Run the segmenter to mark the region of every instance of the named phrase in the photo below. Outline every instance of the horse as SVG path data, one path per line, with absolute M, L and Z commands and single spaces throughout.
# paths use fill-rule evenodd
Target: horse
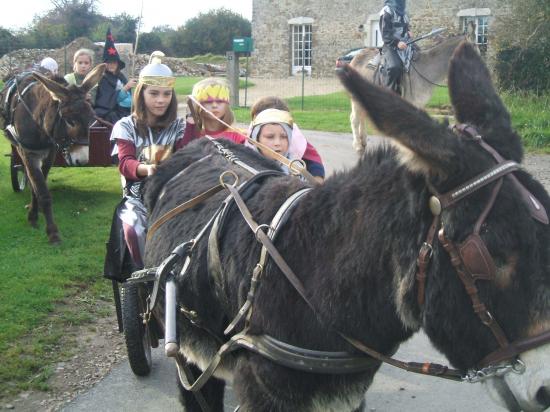
M 31 226 L 37 228 L 38 215 L 39 209 L 43 212 L 46 220 L 46 232 L 50 243 L 55 244 L 61 241 L 58 228 L 54 221 L 52 207 L 52 199 L 47 184 L 47 176 L 59 150 L 68 150 L 73 143 L 88 141 L 89 135 L 89 127 L 95 115 L 87 98 L 88 92 L 97 84 L 105 69 L 105 65 L 101 64 L 91 71 L 80 86 L 68 85 L 62 77 L 49 78 L 36 72 L 15 80 L 12 98 L 3 116 L 5 134 L 15 147 L 22 160 L 31 188 L 31 202 L 29 206 L 27 218 Z M 6 88 L 3 94 L 10 93 Z
M 448 63 L 452 53 L 458 44 L 466 38 L 472 39 L 472 26 L 469 26 L 469 32 L 465 35 L 454 36 L 444 39 L 439 43 L 428 49 L 415 51 L 409 70 L 403 74 L 401 82 L 402 96 L 418 107 L 424 107 L 430 99 L 434 88 L 441 85 L 445 78 L 448 70 Z M 364 153 L 367 145 L 367 115 L 360 105 L 352 98 L 350 120 L 353 137 L 353 148 L 360 154 Z M 369 51 L 365 49 L 352 59 L 350 65 L 360 72 L 369 80 L 373 80 L 375 73 L 375 68 L 368 64 L 370 57 Z
M 251 344 L 223 356 L 212 378 L 200 390 L 211 411 L 223 411 L 224 381 L 231 382 L 241 411 L 350 411 L 358 408 L 382 361 L 386 361 L 405 340 L 421 329 L 456 369 L 458 379 L 485 380 L 489 392 L 509 410 L 541 411 L 550 406 L 550 233 L 546 211 L 550 209 L 550 197 L 541 184 L 518 166 L 524 156 L 520 138 L 512 129 L 509 114 L 494 89 L 489 72 L 472 45 L 464 41 L 454 50 L 449 69 L 449 89 L 457 120 L 469 126 L 449 128 L 399 96 L 364 79 L 353 67 L 344 67 L 338 76 L 375 125 L 393 142 L 368 151 L 354 168 L 329 176 L 323 185 L 312 187 L 295 177 L 281 174 L 278 165 L 246 147 L 220 141 L 222 149 L 204 137 L 175 153 L 145 182 L 143 195 L 151 222 L 145 254 L 146 268 L 166 266 L 166 257 L 184 256 L 172 269 L 177 289 L 177 363 L 195 373 L 214 370 L 209 366 L 241 333 L 265 343 L 277 340 L 285 353 L 347 353 L 371 361 L 347 374 L 333 372 L 313 373 L 300 366 L 274 360 Z M 265 232 L 276 231 L 272 243 L 293 273 L 293 277 L 271 250 L 267 260 L 259 261 Z M 201 402 L 182 389 L 186 411 L 201 410 Z M 449 368 L 418 364 L 421 372 L 448 375 Z M 225 158 L 235 159 L 261 172 L 255 177 Z M 291 195 L 295 202 L 283 216 L 278 211 Z M 222 184 L 231 192 L 204 190 Z M 173 214 L 175 206 L 188 205 L 183 213 Z M 244 200 L 248 212 L 237 202 L 235 192 Z

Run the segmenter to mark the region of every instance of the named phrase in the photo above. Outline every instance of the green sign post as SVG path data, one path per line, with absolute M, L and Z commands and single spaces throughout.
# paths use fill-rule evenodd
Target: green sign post
M 239 53 L 249 53 L 253 51 L 253 42 L 251 37 L 242 37 L 238 38 L 233 38 L 233 51 Z
M 253 41 L 251 37 L 242 37 L 238 38 L 233 38 L 233 51 L 238 61 L 239 55 L 243 55 L 246 57 L 245 80 L 245 94 L 244 105 L 246 108 L 247 102 L 247 96 L 248 76 L 249 68 L 248 63 L 248 59 L 250 54 L 253 50 Z

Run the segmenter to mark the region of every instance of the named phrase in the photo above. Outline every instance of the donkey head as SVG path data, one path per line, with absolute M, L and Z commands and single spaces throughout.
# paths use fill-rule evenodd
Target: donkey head
M 53 125 L 57 116 L 63 121 L 58 123 L 65 128 L 55 129 L 53 138 L 61 144 L 65 145 L 82 140 L 87 140 L 89 131 L 89 125 L 93 122 L 94 113 L 88 99 L 88 93 L 98 82 L 105 70 L 105 64 L 100 64 L 93 69 L 85 78 L 83 82 L 80 86 L 71 85 L 67 86 L 46 77 L 36 72 L 33 73 L 34 78 L 40 82 L 53 100 L 58 102 L 56 113 L 51 113 L 51 119 L 48 119 Z
M 510 342 L 534 336 L 550 329 L 550 231 L 548 225 L 534 219 L 530 208 L 522 199 L 511 177 L 506 177 L 479 234 L 496 267 L 493 278 L 474 282 L 481 300 L 500 325 Z M 422 110 L 414 107 L 395 94 L 364 81 L 353 68 L 345 67 L 340 74 L 343 83 L 362 105 L 377 128 L 391 139 L 399 149 L 401 162 L 413 173 L 423 173 L 431 190 L 440 193 L 445 193 L 494 166 L 496 161 L 476 140 L 457 135 L 444 125 L 433 120 Z M 465 371 L 479 366 L 481 360 L 499 347 L 494 335 L 473 310 L 472 302 L 445 249 L 436 241 L 426 286 L 426 298 L 423 309 L 411 308 L 411 312 L 420 313 L 420 321 L 431 340 L 448 358 L 453 365 Z M 509 114 L 492 86 L 489 73 L 473 46 L 464 41 L 454 52 L 449 68 L 449 89 L 457 120 L 473 125 L 485 141 L 505 158 L 519 162 L 523 154 L 519 136 L 512 130 Z M 527 365 L 524 374 L 511 373 L 490 380 L 490 384 L 510 409 L 536 411 L 550 407 L 550 343 L 523 353 L 518 357 Z M 493 192 L 494 183 L 485 186 L 441 212 L 442 227 L 447 239 L 458 246 L 471 235 Z M 536 197 L 545 209 L 550 211 L 550 198 L 542 186 L 524 171 L 513 173 L 528 191 Z

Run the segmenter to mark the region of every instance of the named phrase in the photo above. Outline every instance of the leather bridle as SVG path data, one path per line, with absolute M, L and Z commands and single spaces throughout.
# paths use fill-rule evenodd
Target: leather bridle
M 519 169 L 519 165 L 513 161 L 506 160 L 493 148 L 485 142 L 475 128 L 466 124 L 452 126 L 453 131 L 463 138 L 475 141 L 494 158 L 497 163 L 494 167 L 478 175 L 456 188 L 444 194 L 439 194 L 431 184 L 427 185 L 432 195 L 429 202 L 430 209 L 434 217 L 425 241 L 421 247 L 417 261 L 418 269 L 416 277 L 417 283 L 417 300 L 420 307 L 424 306 L 425 294 L 426 271 L 433 253 L 433 246 L 436 232 L 439 228 L 438 239 L 449 255 L 453 266 L 471 300 L 473 309 L 483 324 L 489 328 L 500 348 L 485 356 L 477 365 L 482 368 L 493 368 L 498 363 L 515 359 L 521 353 L 550 342 L 550 329 L 538 335 L 510 342 L 500 325 L 480 298 L 476 284 L 477 281 L 491 281 L 496 279 L 496 266 L 492 256 L 480 235 L 480 230 L 494 204 L 505 177 L 510 179 L 533 218 L 546 225 L 549 221 L 545 208 L 511 173 Z M 473 232 L 459 245 L 447 238 L 440 218 L 442 211 L 453 206 L 462 199 L 493 182 L 495 183 L 485 207 L 476 221 Z

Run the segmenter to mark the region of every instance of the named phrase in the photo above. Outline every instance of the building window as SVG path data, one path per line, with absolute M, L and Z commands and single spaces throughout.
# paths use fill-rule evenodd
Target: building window
M 476 42 L 481 52 L 486 52 L 488 41 L 488 29 L 489 23 L 490 9 L 484 8 L 485 9 L 474 8 L 472 9 L 461 10 L 458 14 L 461 20 L 462 32 L 467 33 L 469 24 L 472 23 L 475 25 L 475 34 Z
M 292 74 L 301 73 L 303 69 L 307 74 L 311 74 L 312 58 L 311 52 L 312 52 L 312 24 L 302 24 L 300 25 L 291 25 L 292 51 Z

